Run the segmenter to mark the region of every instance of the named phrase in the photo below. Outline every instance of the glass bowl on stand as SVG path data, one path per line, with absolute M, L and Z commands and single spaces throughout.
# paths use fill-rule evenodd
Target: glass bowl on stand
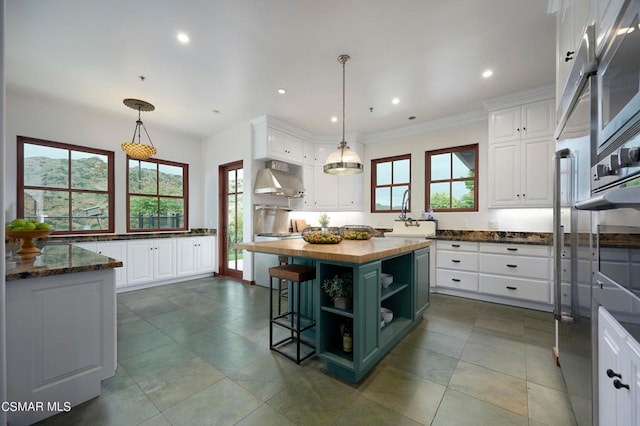
M 5 234 L 8 238 L 13 239 L 20 240 L 20 247 L 15 252 L 22 262 L 26 262 L 32 260 L 41 253 L 41 249 L 36 246 L 35 239 L 44 238 L 48 236 L 54 229 L 49 229 L 47 230 L 5 230 Z

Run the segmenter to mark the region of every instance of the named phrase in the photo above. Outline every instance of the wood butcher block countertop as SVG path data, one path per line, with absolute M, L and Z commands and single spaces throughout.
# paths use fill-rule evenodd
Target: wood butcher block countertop
M 236 244 L 236 248 L 250 251 L 290 256 L 357 264 L 364 263 L 400 254 L 411 252 L 432 245 L 432 240 L 409 238 L 373 238 L 369 240 L 344 240 L 337 244 L 310 244 L 301 239 L 287 239 L 264 242 L 252 242 Z

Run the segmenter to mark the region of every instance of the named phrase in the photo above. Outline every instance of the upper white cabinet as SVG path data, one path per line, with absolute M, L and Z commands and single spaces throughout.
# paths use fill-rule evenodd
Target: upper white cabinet
M 275 120 L 268 121 L 267 117 L 263 117 L 252 121 L 252 135 L 254 154 L 254 159 L 274 159 L 298 165 L 302 165 L 305 160 L 305 140 L 302 138 L 284 130 L 275 127 L 271 122 Z
M 518 207 L 549 207 L 552 203 L 552 157 L 555 144 L 552 137 L 555 121 L 553 101 L 549 99 L 519 106 L 492 111 L 489 117 L 489 208 Z
M 596 37 L 596 54 L 599 58 L 604 48 L 606 47 L 610 34 L 620 15 L 620 13 L 625 2 L 625 0 L 595 0 L 595 15 Z
M 491 112 L 489 118 L 489 135 L 490 143 L 498 143 L 507 142 L 552 135 L 555 128 L 555 119 L 554 106 L 552 100 L 543 100 L 509 108 L 502 109 Z
M 556 21 L 557 40 L 556 47 L 556 105 L 558 105 L 564 93 L 569 75 L 573 64 L 573 59 L 587 26 L 594 22 L 592 18 L 595 0 L 560 0 Z

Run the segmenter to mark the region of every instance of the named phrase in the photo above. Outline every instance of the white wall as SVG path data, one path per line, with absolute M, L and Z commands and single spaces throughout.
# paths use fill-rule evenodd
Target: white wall
M 123 115 L 115 115 L 61 101 L 20 93 L 7 92 L 6 101 L 6 163 L 4 191 L 5 219 L 10 220 L 16 217 L 16 136 L 24 136 L 115 151 L 115 233 L 126 233 L 126 156 L 119 145 L 132 137 L 138 113 L 122 105 Z M 189 227 L 194 228 L 206 227 L 203 217 L 202 145 L 200 140 L 164 127 L 153 119 L 153 112 L 142 113 L 142 119 L 158 152 L 156 158 L 189 164 Z

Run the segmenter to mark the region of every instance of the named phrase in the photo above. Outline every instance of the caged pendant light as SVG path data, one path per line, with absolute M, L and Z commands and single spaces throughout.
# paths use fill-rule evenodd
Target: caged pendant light
M 326 160 L 324 167 L 324 172 L 329 174 L 338 175 L 355 175 L 363 172 L 363 165 L 357 153 L 349 148 L 346 141 L 345 136 L 345 64 L 350 59 L 349 55 L 343 54 L 338 57 L 338 62 L 342 64 L 343 78 L 342 107 L 342 140 L 339 145 L 337 150 L 331 153 Z
M 142 100 L 128 98 L 123 100 L 123 103 L 128 107 L 138 111 L 138 118 L 134 132 L 133 137 L 131 142 L 125 142 L 121 144 L 122 150 L 131 158 L 139 160 L 144 160 L 148 159 L 157 153 L 157 149 L 154 147 L 146 128 L 140 118 L 141 114 L 141 111 L 152 111 L 156 108 L 151 104 Z M 144 129 L 146 135 L 149 140 L 150 145 L 142 144 L 141 141 L 141 128 Z M 136 143 L 136 132 L 139 140 Z

